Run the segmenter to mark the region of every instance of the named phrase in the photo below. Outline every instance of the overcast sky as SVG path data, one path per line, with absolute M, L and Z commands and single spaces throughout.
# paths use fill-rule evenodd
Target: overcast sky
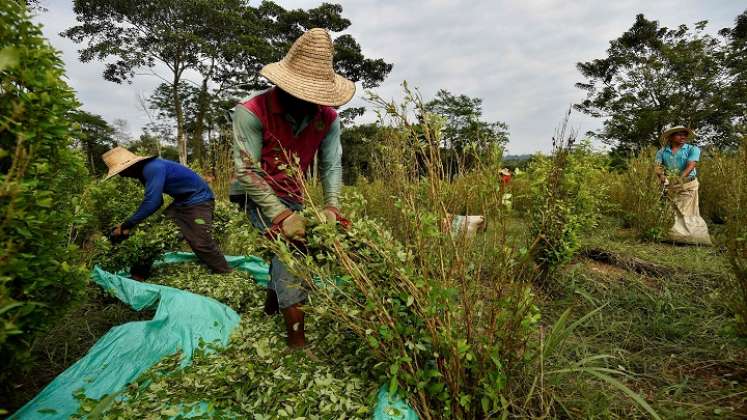
M 484 99 L 484 119 L 505 121 L 510 127 L 509 153 L 518 154 L 549 150 L 551 136 L 569 105 L 583 98 L 583 94 L 573 85 L 582 79 L 574 66 L 578 62 L 603 57 L 610 40 L 616 38 L 632 25 L 636 14 L 642 13 L 668 27 L 708 20 L 710 33 L 732 25 L 735 17 L 747 8 L 746 0 L 684 0 L 552 1 L 548 0 L 482 1 L 431 0 L 427 1 L 383 0 L 364 0 L 342 1 L 326 0 L 343 4 L 343 15 L 353 22 L 347 32 L 354 36 L 368 57 L 381 58 L 394 64 L 393 70 L 377 92 L 387 98 L 399 98 L 402 80 L 418 87 L 426 98 L 432 97 L 439 88 Z M 136 78 L 132 84 L 120 85 L 103 80 L 103 63 L 82 63 L 78 60 L 77 45 L 59 36 L 60 32 L 76 23 L 71 0 L 41 0 L 46 10 L 35 18 L 44 25 L 44 32 L 54 47 L 62 51 L 70 83 L 87 111 L 99 114 L 109 121 L 119 118 L 127 120 L 132 134 L 137 135 L 149 119 L 139 105 L 138 96 L 148 96 L 159 81 L 156 77 L 144 75 Z M 600 121 L 577 114 L 572 117 L 573 125 L 582 132 L 600 127 Z M 286 8 L 309 8 L 320 4 L 321 0 L 275 1 Z M 362 105 L 362 92 L 359 88 L 352 105 Z

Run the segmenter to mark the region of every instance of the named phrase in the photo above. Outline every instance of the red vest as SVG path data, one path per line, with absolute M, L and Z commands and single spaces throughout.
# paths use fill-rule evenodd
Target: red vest
M 276 89 L 274 88 L 241 104 L 258 118 L 263 128 L 263 143 L 260 160 L 263 172 L 262 177 L 273 189 L 278 196 L 302 203 L 303 197 L 301 186 L 302 177 L 311 163 L 323 140 L 329 131 L 332 124 L 337 117 L 337 112 L 330 106 L 319 106 L 319 110 L 311 122 L 295 137 L 292 126 L 285 118 L 285 113 L 277 97 Z M 297 167 L 295 171 L 291 166 Z

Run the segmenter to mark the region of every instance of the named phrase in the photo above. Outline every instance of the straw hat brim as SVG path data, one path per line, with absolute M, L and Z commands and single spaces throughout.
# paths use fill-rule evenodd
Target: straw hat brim
M 356 88 L 353 82 L 335 73 L 334 81 L 315 80 L 305 76 L 296 73 L 292 69 L 285 65 L 284 61 L 279 61 L 265 66 L 259 73 L 286 92 L 298 98 L 314 104 L 337 107 L 343 105 L 351 100 L 355 92 Z
M 105 181 L 119 174 L 123 171 L 137 163 L 146 160 L 154 158 L 158 156 L 152 155 L 154 156 L 139 156 L 135 158 L 121 163 L 111 168 L 108 173 L 104 180 Z
M 667 142 L 672 134 L 679 132 L 686 131 L 688 132 L 688 139 L 692 139 L 694 137 L 695 133 L 693 129 L 682 126 L 676 126 L 678 127 L 673 127 L 663 132 L 659 139 L 663 142 Z

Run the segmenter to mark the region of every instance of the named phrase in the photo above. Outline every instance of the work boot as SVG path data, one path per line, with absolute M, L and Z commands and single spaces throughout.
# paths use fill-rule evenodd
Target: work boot
M 301 309 L 301 304 L 296 304 L 281 310 L 286 324 L 288 346 L 292 348 L 302 348 L 305 344 L 304 319 L 304 313 Z
M 276 315 L 279 311 L 279 307 L 277 295 L 274 290 L 268 288 L 264 305 L 264 311 L 266 315 Z

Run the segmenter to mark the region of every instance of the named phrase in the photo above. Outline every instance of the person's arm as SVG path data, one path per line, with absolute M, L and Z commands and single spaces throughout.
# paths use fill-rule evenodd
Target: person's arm
M 145 180 L 145 194 L 142 202 L 136 212 L 121 225 L 121 229 L 130 229 L 157 211 L 163 203 L 163 196 L 162 198 L 166 175 L 165 167 L 157 161 L 147 163 L 143 168 L 143 176 Z
M 233 150 L 233 156 L 237 178 L 242 188 L 249 197 L 261 210 L 268 217 L 273 221 L 288 210 L 278 197 L 273 189 L 263 178 L 265 174 L 261 167 L 260 159 L 263 142 L 262 125 L 255 115 L 241 105 L 234 107 L 233 120 L 233 131 L 234 135 Z
M 700 149 L 696 146 L 692 146 L 688 154 L 687 162 L 686 166 L 681 175 L 684 178 L 689 177 L 691 172 L 695 169 L 700 157 Z
M 659 179 L 661 183 L 666 183 L 666 173 L 665 169 L 663 165 L 663 153 L 661 149 L 657 151 L 655 159 L 655 172 Z
M 684 178 L 689 177 L 690 173 L 696 168 L 697 162 L 698 161 L 688 161 L 686 166 L 681 175 Z
M 325 207 L 339 208 L 339 197 L 342 184 L 342 148 L 340 138 L 340 126 L 339 117 L 333 121 L 328 133 L 322 141 L 319 151 L 320 176 L 324 194 Z

